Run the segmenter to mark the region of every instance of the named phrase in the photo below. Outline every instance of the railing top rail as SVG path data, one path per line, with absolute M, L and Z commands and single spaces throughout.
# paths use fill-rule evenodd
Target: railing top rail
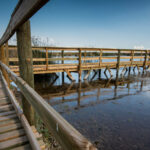
M 50 50 L 56 50 L 60 51 L 58 50 L 74 51 L 82 50 L 83 51 L 101 51 L 99 50 L 106 51 L 119 51 L 117 50 L 124 51 L 134 51 L 139 52 L 150 51 L 150 49 L 142 49 L 144 50 L 138 49 L 124 49 L 110 48 L 97 48 L 83 47 L 57 47 L 43 46 L 32 46 L 32 49 L 35 50 L 47 50 L 45 49 Z M 9 45 L 9 49 L 17 49 L 17 47 L 13 45 Z
M 27 0 L 20 0 L 17 5 L 13 12 L 9 23 L 5 32 L 0 40 L 0 46 L 1 46 L 11 38 L 11 37 L 15 32 L 19 26 L 25 22 L 35 13 L 47 2 L 50 0 L 30 0 L 30 2 Z

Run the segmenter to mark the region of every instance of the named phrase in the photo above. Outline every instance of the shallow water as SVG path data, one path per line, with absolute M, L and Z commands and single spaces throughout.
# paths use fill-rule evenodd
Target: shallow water
M 82 83 L 71 83 L 68 78 L 65 78 L 65 83 L 63 86 L 61 80 L 61 74 L 58 74 L 59 76 L 56 81 L 56 76 L 52 76 L 52 79 L 48 76 L 43 78 L 39 77 L 39 76 L 35 78 L 35 87 L 38 93 L 56 110 L 69 122 L 86 137 L 95 144 L 98 149 L 103 150 L 150 150 L 150 73 L 148 72 L 143 75 L 131 72 L 131 76 L 127 74 L 124 78 L 119 78 L 117 83 L 115 77 L 110 80 L 106 79 L 102 70 L 102 74 L 100 79 L 98 79 L 98 75 L 91 81 L 93 74 L 88 78 L 88 81 L 82 81 Z M 74 73 L 73 76 L 76 80 L 78 75 Z M 115 74 L 115 71 L 112 72 Z

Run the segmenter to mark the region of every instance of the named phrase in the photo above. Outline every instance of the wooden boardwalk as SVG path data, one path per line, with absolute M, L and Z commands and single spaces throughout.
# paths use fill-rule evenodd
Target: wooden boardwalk
M 4 149 L 21 150 L 28 150 L 32 149 L 31 145 L 30 144 L 29 139 L 23 126 L 21 121 L 18 116 L 13 105 L 10 100 L 7 93 L 6 88 L 2 80 L 1 74 L 0 76 L 0 150 Z M 36 131 L 35 127 L 32 126 L 31 128 L 33 132 L 37 139 L 39 139 L 39 142 L 41 146 L 41 150 L 45 148 L 44 144 L 41 139 L 42 138 L 40 134 Z
M 61 72 L 66 72 L 68 76 L 71 80 L 74 80 L 71 74 L 71 72 L 77 72 L 79 75 L 79 79 L 81 79 L 82 71 L 87 70 L 88 72 L 84 79 L 86 79 L 91 71 L 96 70 L 105 69 L 105 74 L 107 70 L 112 77 L 111 70 L 112 69 L 116 69 L 118 73 L 120 71 L 118 70 L 122 67 L 124 72 L 130 68 L 135 68 L 139 71 L 142 67 L 144 71 L 150 64 L 150 50 L 120 49 L 92 48 L 88 48 L 56 47 L 32 47 L 32 53 L 34 54 L 33 59 L 33 73 L 36 74 L 56 73 Z M 18 62 L 19 62 L 17 55 L 17 47 L 15 46 L 9 46 L 8 48 L 9 52 L 12 56 L 8 58 L 9 62 L 9 66 L 12 71 L 18 74 L 19 74 L 19 66 Z
M 30 4 L 27 0 L 19 0 L 12 14 L 8 25 L 3 35 L 0 40 L 0 68 L 6 80 L 6 82 L 1 74 L 0 77 L 0 149 L 30 149 L 31 147 L 36 150 L 42 149 L 42 145 L 38 143 L 36 138 L 40 137 L 37 133 L 34 127 L 32 130 L 25 117 L 26 116 L 30 124 L 34 124 L 34 112 L 36 112 L 47 128 L 55 137 L 64 150 L 97 150 L 97 148 L 85 137 L 78 131 L 57 112 L 49 105 L 43 99 L 34 89 L 34 78 L 33 74 L 41 74 L 62 72 L 63 77 L 65 71 L 71 80 L 74 80 L 70 72 L 77 72 L 79 75 L 79 81 L 81 81 L 82 73 L 83 70 L 87 70 L 87 74 L 84 79 L 86 79 L 92 70 L 98 70 L 105 69 L 104 73 L 109 72 L 112 78 L 111 69 L 116 69 L 116 77 L 118 78 L 120 67 L 124 71 L 128 70 L 129 72 L 132 68 L 140 70 L 139 68 L 142 67 L 144 73 L 144 70 L 149 68 L 150 62 L 150 50 L 139 50 L 92 48 L 85 48 L 43 47 L 33 47 L 37 54 L 42 54 L 42 57 L 32 57 L 33 53 L 32 50 L 31 41 L 30 18 L 43 6 L 50 0 L 30 0 Z M 22 98 L 23 110 L 21 110 L 9 88 L 10 81 L 13 81 L 20 90 L 24 97 Z M 17 41 L 16 54 L 13 58 L 9 51 L 8 41 L 14 34 L 15 32 L 17 36 Z

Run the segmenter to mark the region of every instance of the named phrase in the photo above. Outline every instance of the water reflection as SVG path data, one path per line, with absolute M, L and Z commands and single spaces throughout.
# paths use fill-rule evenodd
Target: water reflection
M 150 86 L 150 79 L 149 81 L 150 74 L 148 71 L 145 75 L 137 74 L 139 75 L 131 74 L 117 79 L 111 78 L 107 79 L 103 78 L 76 83 L 74 82 L 70 83 L 58 84 L 54 84 L 53 81 L 57 82 L 53 76 L 53 80 L 50 80 L 49 77 L 45 79 L 46 83 L 42 82 L 36 82 L 36 89 L 41 96 L 51 105 L 76 128 L 84 135 L 92 141 L 99 149 L 104 150 L 150 150 L 150 141 L 149 143 L 150 136 L 150 92 L 149 94 Z

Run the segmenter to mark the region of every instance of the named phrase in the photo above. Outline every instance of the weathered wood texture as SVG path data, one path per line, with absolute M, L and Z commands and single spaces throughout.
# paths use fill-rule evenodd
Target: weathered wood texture
M 0 46 L 1 46 L 6 42 L 9 40 L 9 39 L 15 32 L 18 28 L 18 27 L 24 23 L 36 12 L 47 2 L 50 0 L 30 0 L 30 2 L 27 0 L 20 0 L 18 3 L 18 4 L 15 9 L 12 15 L 9 23 L 7 28 L 0 41 Z
M 11 71 L 6 65 L 1 62 L 0 63 L 1 67 L 2 67 L 7 71 L 11 78 L 16 84 L 20 89 L 23 94 L 27 99 L 30 104 L 32 105 L 34 109 L 38 114 L 50 131 L 53 132 L 53 133 L 58 141 L 62 146 L 65 150 L 71 150 L 69 149 L 80 150 L 95 150 L 96 148 L 83 136 L 74 128 L 63 118 L 49 105 L 45 102 L 43 98 L 37 93 L 23 80 Z
M 10 90 L 6 81 L 0 71 L 0 84 L 2 88 L 0 90 L 6 98 L 6 100 L 10 102 L 12 107 L 8 107 L 7 108 L 8 104 L 5 104 L 1 106 L 1 104 L 0 103 L 0 107 L 4 107 L 9 109 L 1 109 L 0 116 L 0 149 L 17 149 L 21 146 L 24 147 L 25 145 L 29 145 L 28 149 L 31 149 L 38 150 L 36 149 L 40 150 L 40 146 L 38 142 L 37 141 L 36 137 L 33 132 L 26 119 L 14 96 Z M 1 97 L 0 99 L 1 101 Z M 30 145 L 29 143 L 30 141 Z
M 34 88 L 34 84 L 33 67 L 32 57 L 31 40 L 30 23 L 30 21 L 27 21 L 21 26 L 17 29 L 17 42 L 18 52 L 20 76 L 33 88 Z M 23 95 L 22 99 L 23 109 L 24 113 L 28 120 L 31 126 L 32 125 L 34 124 L 34 111 L 32 107 Z

